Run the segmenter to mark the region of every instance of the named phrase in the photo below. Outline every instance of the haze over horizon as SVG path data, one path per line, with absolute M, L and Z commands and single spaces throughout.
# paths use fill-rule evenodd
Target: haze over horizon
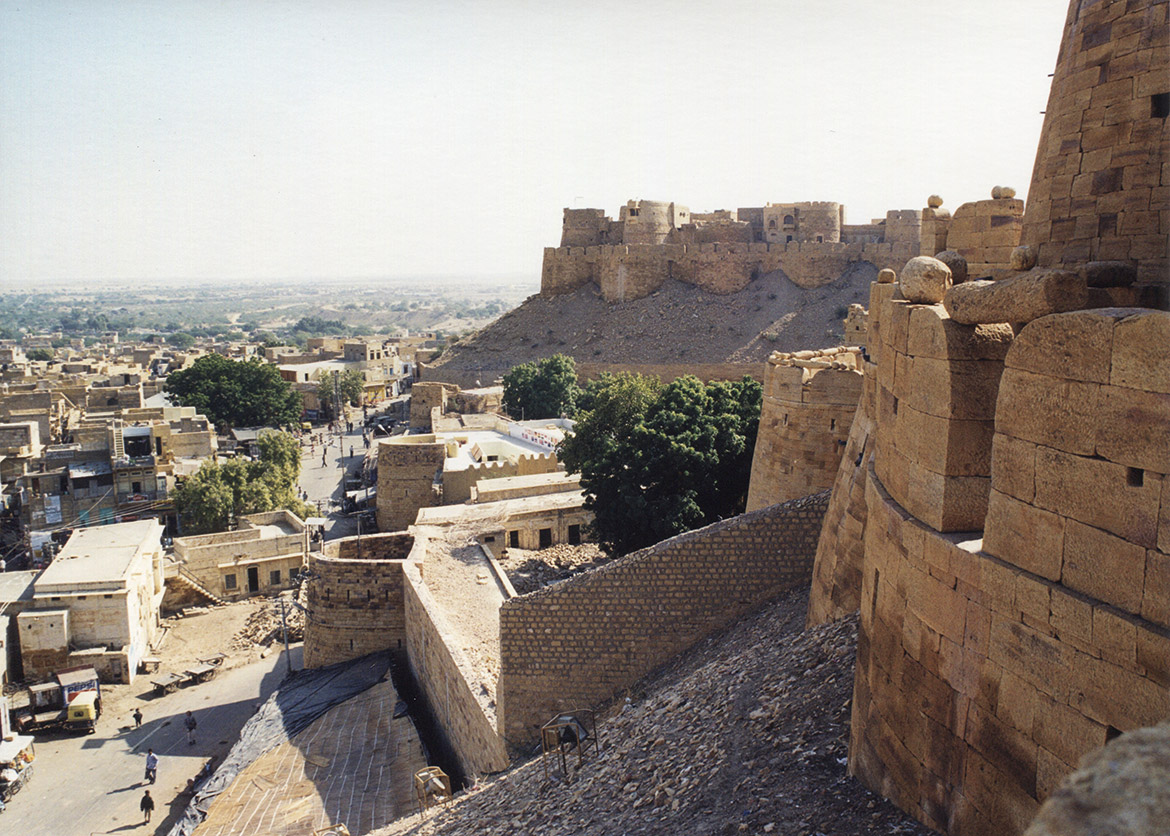
M 562 207 L 600 207 L 613 217 L 628 198 L 678 201 L 699 212 L 805 199 L 844 202 L 849 222 L 862 223 L 891 209 L 921 208 L 931 192 L 941 194 L 951 210 L 1003 183 L 1025 197 L 1067 4 L 1063 0 L 932 4 L 874 4 L 857 0 L 724 4 L 600 2 L 583 6 L 508 0 L 494 3 L 312 2 L 209 4 L 197 1 L 40 0 L 0 6 L 0 287 L 75 280 L 254 280 L 539 275 L 542 247 L 559 244 Z

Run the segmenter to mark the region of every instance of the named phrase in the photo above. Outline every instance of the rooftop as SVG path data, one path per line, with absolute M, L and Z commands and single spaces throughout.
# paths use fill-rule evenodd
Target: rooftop
M 143 551 L 158 547 L 163 526 L 156 520 L 143 520 L 75 530 L 61 552 L 45 570 L 35 584 L 35 593 L 40 594 L 63 589 L 67 590 L 85 584 L 99 584 L 121 586 L 129 575 L 136 557 Z

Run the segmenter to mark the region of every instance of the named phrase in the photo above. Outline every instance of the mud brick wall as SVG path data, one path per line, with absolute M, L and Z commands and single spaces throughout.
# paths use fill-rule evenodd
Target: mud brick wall
M 498 694 L 499 728 L 510 745 L 527 745 L 536 739 L 539 725 L 561 710 L 602 703 L 701 639 L 788 588 L 807 583 L 828 497 L 827 492 L 745 514 L 674 538 L 557 585 L 506 601 L 500 609 L 501 669 Z
M 747 506 L 748 511 L 825 490 L 832 486 L 844 451 L 862 387 L 862 374 L 857 370 L 813 369 L 769 361 L 766 372 L 759 429 L 753 459 Z
M 1037 152 L 1021 241 L 1037 247 L 1040 266 L 1118 259 L 1136 261 L 1140 281 L 1165 284 L 1170 273 L 1168 245 L 1170 229 L 1170 119 L 1164 115 L 1170 88 L 1166 54 L 1170 44 L 1167 4 L 1158 0 L 1136 0 L 1088 3 L 1073 0 L 1069 8 Z
M 307 606 L 310 616 L 305 620 L 304 663 L 306 667 L 320 667 L 383 650 L 405 651 L 406 629 L 403 596 L 403 560 L 345 559 L 310 552 L 308 563 L 310 579 L 307 585 Z
M 920 521 L 887 490 L 875 468 L 868 471 L 865 549 L 850 769 L 868 786 L 885 794 L 929 825 L 951 833 L 1021 833 L 1060 780 L 1112 734 L 1160 722 L 1170 713 L 1170 364 L 1170 312 L 1115 308 L 1048 316 L 1025 325 L 1006 355 L 995 416 L 989 508 L 983 533 L 945 535 Z
M 460 649 L 461 641 L 446 623 L 444 616 L 424 584 L 416 566 L 404 566 L 404 603 L 406 618 L 406 639 L 409 662 L 416 681 L 424 691 L 430 710 L 441 726 L 467 775 L 498 772 L 508 767 L 509 760 L 505 743 L 497 733 L 494 705 L 487 696 L 477 697 L 481 692 L 479 682 L 472 673 L 470 664 Z

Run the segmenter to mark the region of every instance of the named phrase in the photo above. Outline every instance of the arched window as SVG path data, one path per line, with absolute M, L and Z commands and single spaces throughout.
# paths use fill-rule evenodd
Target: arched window
M 775 230 L 777 226 L 774 218 L 769 220 L 769 229 L 771 230 Z
M 794 225 L 794 219 L 793 215 L 789 214 L 784 216 L 783 222 L 786 226 L 790 226 Z

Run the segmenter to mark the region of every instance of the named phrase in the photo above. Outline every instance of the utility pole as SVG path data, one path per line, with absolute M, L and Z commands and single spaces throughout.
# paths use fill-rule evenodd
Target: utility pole
M 286 614 L 285 599 L 282 594 L 280 597 L 280 603 L 283 639 L 286 655 L 286 659 L 288 671 L 288 675 L 291 676 L 293 672 L 291 658 L 291 654 L 288 637 L 288 631 Z

